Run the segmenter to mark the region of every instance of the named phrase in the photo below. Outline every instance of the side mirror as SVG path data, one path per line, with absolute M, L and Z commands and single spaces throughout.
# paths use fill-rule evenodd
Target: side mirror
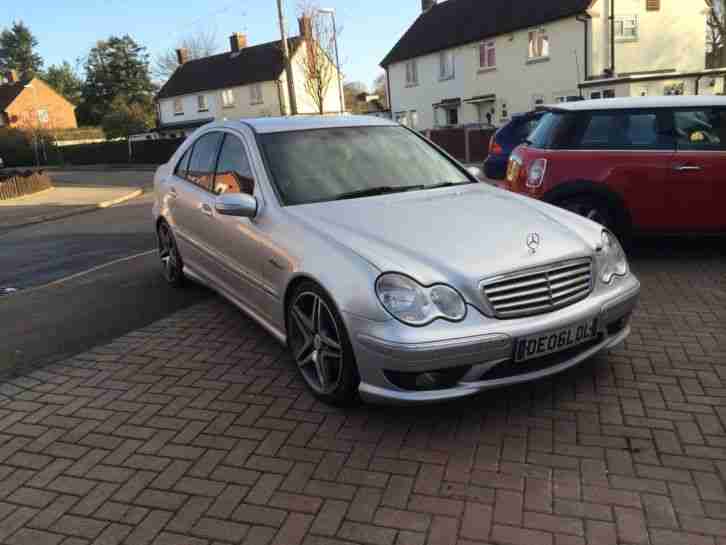
M 254 196 L 244 193 L 224 193 L 217 197 L 215 203 L 215 209 L 219 214 L 223 215 L 239 217 L 253 218 L 257 215 L 258 205 L 257 200 Z
M 474 166 L 470 166 L 465 169 L 471 174 L 471 175 L 480 180 L 484 179 L 485 178 L 484 173 L 480 167 Z

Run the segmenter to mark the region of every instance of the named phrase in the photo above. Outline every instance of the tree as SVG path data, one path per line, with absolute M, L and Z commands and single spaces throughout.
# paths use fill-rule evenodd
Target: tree
M 723 51 L 726 40 L 726 0 L 705 0 L 707 7 L 707 23 L 708 33 L 707 37 L 709 49 L 708 53 L 710 55 L 712 67 L 719 67 L 723 65 Z
M 38 42 L 29 29 L 21 20 L 13 23 L 12 29 L 4 29 L 0 35 L 0 71 L 5 72 L 12 70 L 16 70 L 22 79 L 30 79 L 40 72 L 43 64 L 43 60 L 39 54 L 34 53 L 33 49 L 37 46 Z
M 389 107 L 388 96 L 388 92 L 387 81 L 385 72 L 379 75 L 374 81 L 373 86 L 373 93 L 379 96 L 382 103 L 387 107 Z
M 357 114 L 362 113 L 357 97 L 362 93 L 367 93 L 367 88 L 365 84 L 361 82 L 351 82 L 345 84 L 343 89 L 345 102 L 346 111 Z
M 302 38 L 304 39 L 305 53 L 303 57 L 302 66 L 304 78 L 304 87 L 321 115 L 325 112 L 325 99 L 332 83 L 337 84 L 337 71 L 333 59 L 335 59 L 335 37 L 330 18 L 321 15 L 316 5 L 312 4 L 304 4 L 301 8 L 301 17 L 304 22 L 302 26 Z
M 70 102 L 76 105 L 80 104 L 83 82 L 75 72 L 71 65 L 66 61 L 57 65 L 51 65 L 40 77 Z
M 170 49 L 159 54 L 154 58 L 153 75 L 158 80 L 167 80 L 179 66 L 176 49 L 186 49 L 190 60 L 207 57 L 212 55 L 217 51 L 218 47 L 216 34 L 212 31 L 198 31 L 197 33 L 188 35 L 179 40 L 174 48 Z
M 91 50 L 85 62 L 86 79 L 82 91 L 82 103 L 77 112 L 82 124 L 97 125 L 108 111 L 116 98 L 123 97 L 129 105 L 137 103 L 146 108 L 150 104 L 155 88 L 150 79 L 148 55 L 145 48 L 136 43 L 128 34 L 121 37 L 113 36 L 106 40 L 100 41 Z
M 125 96 L 117 96 L 111 104 L 109 112 L 102 118 L 101 123 L 107 138 L 111 138 L 126 137 L 132 134 L 145 132 L 154 126 L 155 121 L 153 103 L 150 96 L 142 102 L 130 102 Z

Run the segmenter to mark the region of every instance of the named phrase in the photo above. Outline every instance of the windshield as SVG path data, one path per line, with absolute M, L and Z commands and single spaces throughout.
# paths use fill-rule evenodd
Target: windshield
M 274 182 L 284 205 L 302 204 L 404 191 L 424 190 L 432 187 L 452 184 L 473 183 L 469 177 L 432 146 L 403 127 L 389 126 L 385 127 L 349 127 L 262 134 L 260 138 Z

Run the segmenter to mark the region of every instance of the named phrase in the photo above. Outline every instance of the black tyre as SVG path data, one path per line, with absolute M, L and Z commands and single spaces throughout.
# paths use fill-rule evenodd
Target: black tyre
M 314 282 L 305 282 L 298 285 L 290 298 L 286 312 L 288 343 L 293 358 L 304 381 L 315 396 L 323 402 L 337 406 L 346 406 L 358 403 L 358 388 L 360 381 L 352 348 L 345 327 L 335 306 L 326 293 Z
M 563 199 L 555 203 L 560 207 L 585 217 L 602 225 L 611 231 L 619 238 L 621 242 L 625 242 L 629 240 L 631 235 L 631 228 L 625 212 L 606 198 L 588 195 L 578 195 Z
M 157 226 L 158 253 L 161 263 L 162 273 L 168 284 L 174 287 L 180 287 L 184 284 L 183 263 L 175 238 L 170 227 L 163 219 Z

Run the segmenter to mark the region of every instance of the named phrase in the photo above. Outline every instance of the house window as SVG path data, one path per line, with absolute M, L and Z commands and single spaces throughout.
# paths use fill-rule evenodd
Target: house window
M 620 41 L 633 41 L 638 39 L 638 15 L 624 15 L 615 17 L 615 38 Z
M 440 65 L 440 80 L 444 80 L 453 79 L 455 76 L 455 64 L 454 51 L 443 51 L 439 53 Z
M 257 83 L 250 86 L 250 104 L 262 104 L 263 102 L 262 88 L 261 84 Z
M 481 42 L 479 49 L 479 66 L 481 69 L 496 68 L 496 50 L 494 41 L 489 41 L 487 42 Z
M 615 90 L 613 89 L 607 89 L 603 91 L 603 95 L 601 96 L 605 99 L 608 99 L 615 98 Z
M 227 89 L 222 91 L 222 104 L 224 108 L 230 108 L 235 106 L 235 100 L 234 93 L 232 89 Z
M 207 96 L 205 95 L 198 95 L 197 97 L 198 111 L 200 112 L 204 112 L 208 111 L 209 107 L 208 109 Z
M 680 82 L 676 83 L 673 83 L 665 85 L 663 94 L 667 96 L 677 96 L 684 95 L 685 90 L 685 86 L 684 82 Z
M 549 50 L 549 38 L 546 29 L 541 29 L 529 32 L 528 60 L 535 60 L 548 58 L 550 53 Z
M 545 99 L 544 95 L 538 94 L 534 95 L 533 96 L 533 106 L 536 108 L 538 106 L 544 105 L 545 101 Z
M 406 62 L 405 66 L 406 70 L 406 86 L 413 86 L 418 85 L 418 81 L 417 60 L 411 60 Z
M 649 11 L 659 11 L 660 9 L 660 4 L 661 4 L 660 0 L 646 0 L 646 10 Z
M 38 122 L 43 125 L 48 124 L 49 120 L 49 114 L 47 110 L 45 109 L 39 109 L 37 113 L 38 118 Z
M 184 113 L 183 102 L 181 98 L 175 98 L 173 102 L 173 107 L 174 115 L 183 115 Z

